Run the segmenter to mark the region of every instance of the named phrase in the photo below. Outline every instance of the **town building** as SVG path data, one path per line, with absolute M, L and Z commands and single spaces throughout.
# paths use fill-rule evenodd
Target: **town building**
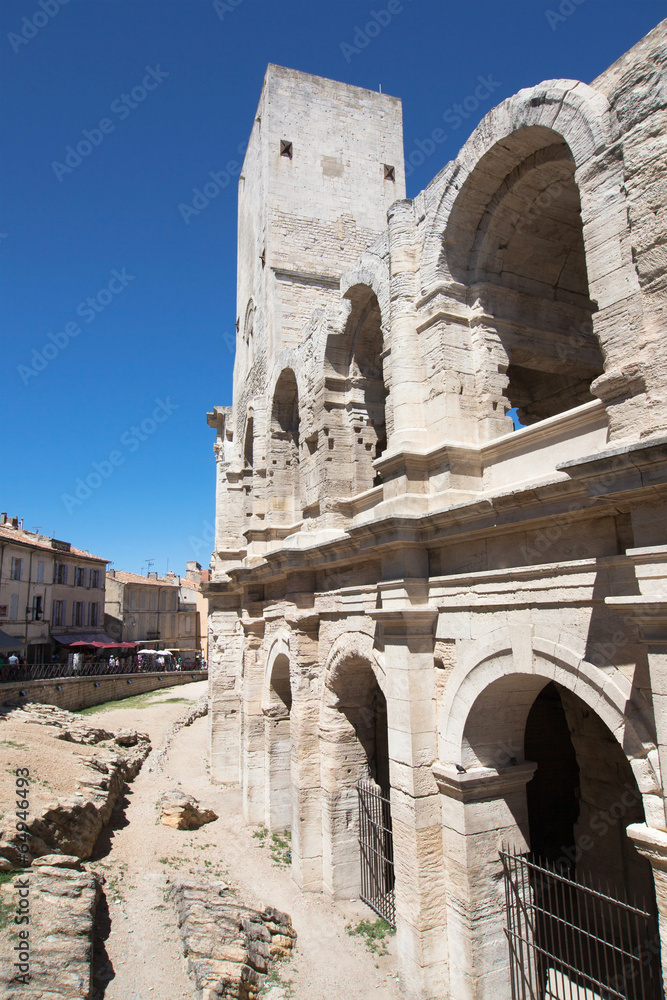
M 108 561 L 75 547 L 69 542 L 50 537 L 23 528 L 23 520 L 1 513 L 0 518 L 0 626 L 3 651 L 17 653 L 31 664 L 48 662 L 76 641 L 105 642 L 110 639 L 104 632 L 105 572 Z
M 272 65 L 267 71 L 239 183 L 238 330 L 232 405 L 213 408 L 217 478 L 216 538 L 208 596 L 212 776 L 241 783 L 246 822 L 292 831 L 292 874 L 302 890 L 363 899 L 396 926 L 401 986 L 411 1000 L 509 1000 L 513 996 L 663 998 L 660 973 L 667 957 L 667 261 L 667 22 L 662 23 L 594 81 L 549 80 L 510 96 L 486 115 L 460 151 L 415 198 L 406 200 L 400 101 L 392 97 Z
M 184 662 L 201 658 L 202 651 L 202 625 L 206 623 L 199 587 L 196 568 L 200 564 L 188 563 L 188 572 L 192 577 L 182 578 L 170 571 L 161 577 L 155 572 L 143 575 L 112 569 L 107 574 L 105 616 L 105 628 L 116 641 L 139 643 L 143 648 L 168 650 L 181 657 Z

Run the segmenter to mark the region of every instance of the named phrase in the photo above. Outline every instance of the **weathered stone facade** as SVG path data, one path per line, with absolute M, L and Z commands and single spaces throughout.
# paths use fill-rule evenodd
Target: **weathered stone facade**
M 667 285 L 667 21 L 661 24 L 592 84 L 556 79 L 519 92 L 488 113 L 461 151 L 415 199 L 405 200 L 400 103 L 394 98 L 272 66 L 268 70 L 240 181 L 239 208 L 238 332 L 233 404 L 208 414 L 217 435 L 217 524 L 209 596 L 211 765 L 217 780 L 242 782 L 246 820 L 292 830 L 294 878 L 303 889 L 345 897 L 359 892 L 357 783 L 362 776 L 391 799 L 396 915 L 402 985 L 409 998 L 510 1000 L 499 851 L 503 844 L 555 860 L 562 854 L 617 890 L 657 899 L 667 957 L 667 829 L 662 771 L 667 771 Z M 525 426 L 513 432 L 512 408 Z

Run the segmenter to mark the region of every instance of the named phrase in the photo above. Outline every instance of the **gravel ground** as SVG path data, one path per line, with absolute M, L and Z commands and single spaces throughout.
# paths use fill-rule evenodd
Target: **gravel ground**
M 150 767 L 171 727 L 205 691 L 206 681 L 156 693 L 144 707 L 115 708 L 95 714 L 94 721 L 108 729 L 131 727 L 150 734 L 154 750 L 128 792 L 124 810 L 117 812 L 108 836 L 103 836 L 89 865 L 107 878 L 108 920 L 102 910 L 99 928 L 106 939 L 97 954 L 95 1000 L 184 1000 L 193 996 L 193 985 L 184 971 L 173 909 L 164 899 L 168 876 L 179 873 L 223 879 L 236 889 L 240 900 L 251 906 L 273 905 L 290 914 L 298 935 L 296 951 L 291 960 L 276 967 L 273 984 L 266 989 L 267 1000 L 289 997 L 299 1000 L 332 1000 L 336 998 L 398 1000 L 394 937 L 386 938 L 387 955 L 370 953 L 361 937 L 348 935 L 345 924 L 376 917 L 364 904 L 356 901 L 334 903 L 323 896 L 299 892 L 287 869 L 272 861 L 270 849 L 242 821 L 240 791 L 235 787 L 211 784 L 207 759 L 208 719 L 202 717 L 173 736 L 160 768 Z M 160 824 L 157 803 L 163 791 L 177 786 L 216 812 L 220 818 L 196 831 L 179 831 Z

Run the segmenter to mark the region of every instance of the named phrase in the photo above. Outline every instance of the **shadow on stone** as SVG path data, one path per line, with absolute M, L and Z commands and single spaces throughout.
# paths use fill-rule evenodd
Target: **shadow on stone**
M 93 937 L 92 972 L 92 983 L 91 1000 L 103 1000 L 109 982 L 115 978 L 115 971 L 106 949 L 106 942 L 111 930 L 111 921 L 106 894 L 102 892 L 96 910 Z
M 106 857 L 110 853 L 114 836 L 116 831 L 123 829 L 129 825 L 129 821 L 126 815 L 126 810 L 130 803 L 130 798 L 133 793 L 130 787 L 126 786 L 115 805 L 108 822 L 101 832 L 95 843 L 90 859 L 91 864 Z

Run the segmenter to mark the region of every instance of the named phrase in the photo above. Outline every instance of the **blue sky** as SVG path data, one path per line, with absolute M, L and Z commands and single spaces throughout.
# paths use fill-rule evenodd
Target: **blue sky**
M 3 487 L 0 508 L 40 529 L 111 560 L 118 569 L 140 571 L 151 558 L 155 569 L 183 571 L 188 558 L 208 564 L 214 515 L 213 431 L 206 427 L 205 411 L 231 402 L 236 270 L 236 177 L 196 216 L 178 209 L 217 172 L 242 159 L 239 152 L 250 131 L 266 65 L 272 62 L 399 96 L 403 102 L 405 148 L 415 165 L 408 179 L 408 195 L 415 195 L 454 155 L 489 108 L 521 88 L 555 76 L 590 81 L 667 15 L 665 0 L 377 0 L 68 0 L 4 0 L 0 13 L 3 160 L 1 180 L 0 253 L 2 259 Z M 480 102 L 473 96 L 481 78 L 492 83 L 492 96 Z M 427 140 L 439 126 L 448 134 L 437 146 Z

